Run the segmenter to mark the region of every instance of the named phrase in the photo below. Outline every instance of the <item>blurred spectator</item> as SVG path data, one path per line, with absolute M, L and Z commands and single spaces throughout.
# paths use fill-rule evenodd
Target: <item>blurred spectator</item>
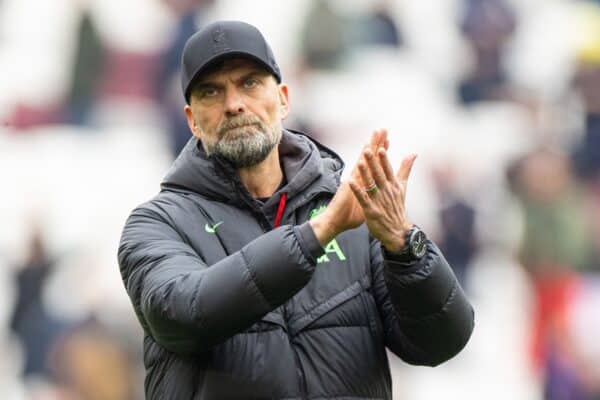
M 66 326 L 47 312 L 42 300 L 44 286 L 53 269 L 54 262 L 50 258 L 46 252 L 40 230 L 36 226 L 31 236 L 29 246 L 29 253 L 23 267 L 19 269 L 16 277 L 17 297 L 12 315 L 10 326 L 21 342 L 25 353 L 25 364 L 23 374 L 28 375 L 39 374 L 43 375 L 48 372 L 46 362 L 47 356 L 53 343 Z
M 92 15 L 88 9 L 84 7 L 78 16 L 79 20 L 77 25 L 73 66 L 70 69 L 70 80 L 65 99 L 61 98 L 46 105 L 37 105 L 25 103 L 17 103 L 8 117 L 8 124 L 19 130 L 23 130 L 41 125 L 54 124 L 65 122 L 73 123 L 78 125 L 87 123 L 90 111 L 93 107 L 98 94 L 98 88 L 104 67 L 104 48 Z
M 582 189 L 572 175 L 569 159 L 563 155 L 549 150 L 541 149 L 531 153 L 525 157 L 515 166 L 517 194 L 523 206 L 525 219 L 525 229 L 521 256 L 523 264 L 534 277 L 550 273 L 585 269 L 589 264 L 590 246 Z
M 463 104 L 469 104 L 481 101 L 503 99 L 507 94 L 507 78 L 503 64 L 503 56 L 505 46 L 511 38 L 515 29 L 516 17 L 508 3 L 504 0 L 465 0 L 465 10 L 461 24 L 461 29 L 473 54 L 473 68 L 459 85 L 459 97 Z
M 578 393 L 582 390 L 576 372 L 568 323 L 573 302 L 579 290 L 580 282 L 579 272 L 588 268 L 590 264 L 591 246 L 585 213 L 586 209 L 581 187 L 571 174 L 571 166 L 568 158 L 561 154 L 545 149 L 540 149 L 531 153 L 518 162 L 511 171 L 515 190 L 522 204 L 525 224 L 521 250 L 521 259 L 533 282 L 535 305 L 531 348 L 534 367 L 545 372 L 545 383 L 546 399 L 581 398 Z
M 583 137 L 573 153 L 573 160 L 579 176 L 587 180 L 596 181 L 600 185 L 600 7 L 590 8 L 582 25 L 587 26 L 585 37 L 578 50 L 574 86 L 580 95 L 583 106 L 585 119 Z
M 335 69 L 341 66 L 347 51 L 346 35 L 343 18 L 334 9 L 331 5 L 329 0 L 313 0 L 311 8 L 304 21 L 304 26 L 302 30 L 302 50 L 304 59 L 304 63 L 308 68 L 319 69 Z
M 354 24 L 354 29 L 358 31 L 356 34 L 359 43 L 365 45 L 374 45 L 400 47 L 403 43 L 403 39 L 401 33 L 393 16 L 391 7 L 392 3 L 388 0 L 379 0 L 373 5 L 370 13 L 361 18 L 357 24 Z
M 87 9 L 81 13 L 77 33 L 77 41 L 74 64 L 71 76 L 70 89 L 67 98 L 67 121 L 74 124 L 85 124 L 93 107 L 98 94 L 98 90 L 99 80 L 102 76 L 104 68 L 105 50 L 91 14 Z
M 592 113 L 585 114 L 584 135 L 581 141 L 578 145 L 573 153 L 573 161 L 580 177 L 589 180 L 598 180 L 600 177 L 600 114 Z M 593 72 L 599 76 L 594 79 L 600 81 L 600 68 L 597 72 Z M 592 86 L 597 85 L 595 82 Z M 595 90 L 600 90 L 600 87 Z
M 459 194 L 455 186 L 457 182 L 454 169 L 450 165 L 445 165 L 434 172 L 434 181 L 441 206 L 439 213 L 440 225 L 440 236 L 438 243 L 462 285 L 468 289 L 466 279 L 467 269 L 478 249 L 475 233 L 475 209 L 465 200 Z
M 92 317 L 66 335 L 57 343 L 53 350 L 50 365 L 58 386 L 75 399 L 90 400 L 128 400 L 139 398 L 139 390 L 140 382 L 136 382 L 135 375 L 136 369 L 131 358 L 123 348 L 123 341 L 116 337 L 96 318 Z
M 163 0 L 175 14 L 177 19 L 171 41 L 163 53 L 156 81 L 156 90 L 158 98 L 166 117 L 169 140 L 173 158 L 178 155 L 191 136 L 187 122 L 182 111 L 185 103 L 180 91 L 179 69 L 181 55 L 186 41 L 199 27 L 199 21 L 202 22 L 204 14 L 208 12 L 215 2 L 214 0 Z

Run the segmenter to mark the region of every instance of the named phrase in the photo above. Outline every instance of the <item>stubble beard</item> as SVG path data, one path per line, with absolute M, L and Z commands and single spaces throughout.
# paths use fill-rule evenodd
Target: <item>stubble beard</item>
M 254 166 L 265 160 L 275 146 L 279 144 L 282 134 L 282 126 L 280 121 L 276 121 L 273 125 L 269 126 L 263 123 L 258 117 L 252 116 L 236 116 L 225 121 L 217 130 L 217 138 L 216 142 L 202 141 L 205 152 L 209 155 L 217 155 L 231 162 L 235 168 L 246 168 Z

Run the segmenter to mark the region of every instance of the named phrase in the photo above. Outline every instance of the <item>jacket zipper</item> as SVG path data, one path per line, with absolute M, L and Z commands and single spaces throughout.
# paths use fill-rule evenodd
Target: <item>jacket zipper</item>
M 300 390 L 300 398 L 303 400 L 308 399 L 307 391 L 308 392 L 305 375 L 301 365 L 299 356 L 294 348 L 293 342 L 288 323 L 286 306 L 285 303 L 282 307 L 283 315 L 283 319 L 285 327 L 285 333 L 288 339 L 294 357 L 294 361 Z M 269 231 L 274 228 L 261 213 L 257 213 L 258 220 L 264 232 Z M 276 219 L 276 225 L 279 225 L 283 212 L 283 208 L 285 208 L 286 199 L 285 192 L 279 203 L 278 217 Z

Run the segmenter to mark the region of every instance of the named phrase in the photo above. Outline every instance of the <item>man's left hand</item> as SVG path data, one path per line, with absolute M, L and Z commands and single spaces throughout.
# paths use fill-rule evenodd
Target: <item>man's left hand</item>
M 381 242 L 385 249 L 391 252 L 398 252 L 404 248 L 406 233 L 412 226 L 406 215 L 405 200 L 408 178 L 417 154 L 411 154 L 403 160 L 397 173 L 395 175 L 388 158 L 386 148 L 380 147 L 375 151 L 368 145 L 363 149 L 358 166 L 360 174 L 360 179 L 354 175 L 349 180 L 350 187 L 363 211 L 368 229 L 373 236 Z

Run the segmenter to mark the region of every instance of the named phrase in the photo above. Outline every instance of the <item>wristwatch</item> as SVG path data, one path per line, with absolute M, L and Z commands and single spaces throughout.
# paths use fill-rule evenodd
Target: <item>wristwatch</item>
M 406 262 L 417 261 L 424 257 L 427 251 L 427 238 L 424 232 L 417 226 L 413 225 L 411 229 L 409 229 L 405 236 L 405 246 L 399 252 L 390 252 L 383 248 L 385 257 L 393 261 Z

